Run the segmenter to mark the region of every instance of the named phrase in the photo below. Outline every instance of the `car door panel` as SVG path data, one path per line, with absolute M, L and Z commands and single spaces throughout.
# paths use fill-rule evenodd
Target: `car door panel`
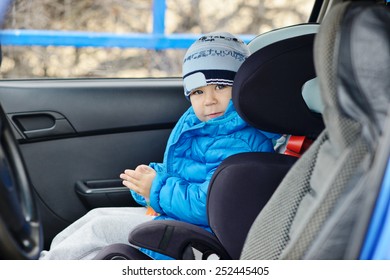
M 8 81 L 0 81 L 0 100 L 9 119 L 15 130 L 39 204 L 46 242 L 51 240 L 57 232 L 94 207 L 107 206 L 137 206 L 125 186 L 121 192 L 118 188 L 119 174 L 126 168 L 134 168 L 141 163 L 161 162 L 166 143 L 173 126 L 190 104 L 183 96 L 181 81 L 177 79 L 113 79 L 107 80 Z M 100 185 L 104 186 L 99 190 L 87 191 L 84 195 L 74 189 L 78 183 L 91 181 L 96 183 L 93 188 Z M 111 180 L 112 186 L 106 185 Z
M 56 112 L 50 111 L 42 111 L 40 112 L 28 112 L 12 114 L 8 114 L 8 116 L 17 131 L 17 139 L 32 139 L 46 137 L 57 136 L 61 136 L 75 133 L 74 129 L 68 120 L 62 115 Z

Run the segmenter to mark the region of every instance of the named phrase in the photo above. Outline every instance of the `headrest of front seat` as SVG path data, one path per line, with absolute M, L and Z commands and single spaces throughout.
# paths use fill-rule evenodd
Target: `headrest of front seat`
M 335 96 L 323 96 L 324 101 L 328 103 L 331 98 L 335 100 L 343 115 L 359 123 L 362 128 L 362 133 L 367 143 L 375 150 L 377 142 L 384 129 L 386 120 L 389 114 L 390 98 L 390 11 L 389 7 L 368 2 L 352 2 L 346 9 L 335 45 L 335 50 L 333 59 L 336 76 L 335 85 Z M 315 53 L 317 57 L 321 56 L 321 49 L 319 45 Z M 316 64 L 318 70 L 323 66 Z M 330 94 L 325 90 L 324 94 Z
M 302 96 L 302 91 L 306 83 L 316 77 L 313 59 L 313 50 L 314 38 L 318 30 L 319 24 L 303 24 L 283 28 L 259 35 L 248 45 L 252 53 L 242 65 L 236 75 L 233 87 L 233 101 L 237 111 L 243 119 L 256 128 L 270 132 L 305 136 L 316 138 L 324 128 L 321 114 L 315 112 L 309 108 Z M 314 99 L 320 99 L 318 91 L 313 91 Z

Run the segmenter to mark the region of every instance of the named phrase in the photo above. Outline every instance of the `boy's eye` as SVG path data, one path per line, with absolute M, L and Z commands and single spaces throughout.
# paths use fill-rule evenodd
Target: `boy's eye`
M 216 85 L 216 87 L 214 87 L 218 90 L 221 90 L 227 87 L 224 85 Z
M 190 95 L 196 95 L 203 94 L 203 91 L 201 90 L 194 90 L 193 93 L 192 91 Z

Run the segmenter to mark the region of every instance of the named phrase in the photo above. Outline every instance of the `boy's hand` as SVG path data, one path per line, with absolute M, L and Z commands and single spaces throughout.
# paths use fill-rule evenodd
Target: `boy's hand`
M 148 201 L 149 201 L 151 187 L 154 179 L 156 175 L 156 171 L 152 168 L 146 165 L 138 165 L 135 170 L 127 169 L 122 173 L 120 174 L 120 178 L 123 179 L 123 185 L 134 191 L 138 194 L 142 196 Z

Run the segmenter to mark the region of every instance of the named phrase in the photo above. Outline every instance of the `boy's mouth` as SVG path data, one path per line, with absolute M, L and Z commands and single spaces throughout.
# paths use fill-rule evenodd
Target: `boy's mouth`
M 218 112 L 216 113 L 212 113 L 205 116 L 210 119 L 211 119 L 219 117 L 223 115 L 223 112 Z

